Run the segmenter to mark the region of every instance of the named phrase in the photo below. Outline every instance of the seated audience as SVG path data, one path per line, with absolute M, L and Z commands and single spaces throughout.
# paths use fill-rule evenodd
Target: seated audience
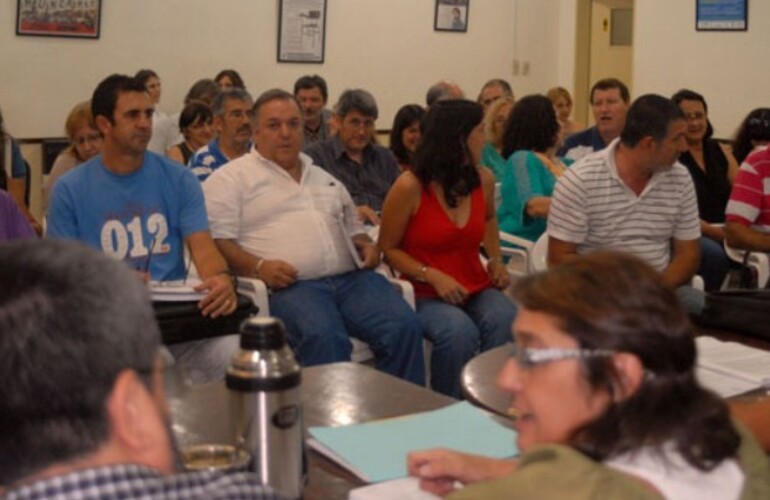
M 481 105 L 466 100 L 448 100 L 433 104 L 422 123 L 422 140 L 416 154 L 413 168 L 400 176 L 387 196 L 379 236 L 379 244 L 391 266 L 414 285 L 417 311 L 424 334 L 433 344 L 431 358 L 431 383 L 434 390 L 459 398 L 461 369 L 475 354 L 505 343 L 509 338 L 510 325 L 517 311 L 511 301 L 499 290 L 508 287 L 508 276 L 502 261 L 494 203 L 494 176 L 487 168 L 478 166 L 484 140 Z M 486 269 L 480 259 L 479 250 L 482 244 L 488 258 Z
M 424 108 L 417 104 L 409 104 L 401 107 L 395 115 L 393 124 L 390 135 L 390 148 L 398 163 L 399 170 L 402 171 L 411 169 L 413 156 L 419 144 L 421 136 L 420 129 L 420 123 L 425 114 Z
M 739 165 L 743 163 L 747 156 L 756 148 L 770 144 L 770 108 L 758 108 L 751 111 L 744 119 L 738 129 L 732 143 L 732 150 L 734 157 Z
M 244 90 L 236 88 L 219 92 L 216 96 L 212 107 L 214 128 L 217 136 L 209 143 L 196 151 L 188 163 L 192 171 L 202 183 L 214 171 L 230 161 L 246 154 L 251 146 L 252 124 L 252 109 L 253 101 L 250 95 Z
M 364 340 L 375 355 L 377 368 L 418 384 L 425 384 L 421 329 L 414 313 L 385 278 L 371 270 L 379 264 L 379 249 L 369 238 L 357 217 L 354 204 L 344 186 L 327 172 L 313 164 L 311 158 L 301 152 L 303 123 L 299 105 L 290 93 L 276 89 L 263 93 L 255 104 L 254 149 L 218 170 L 203 184 L 214 238 L 223 255 L 237 275 L 262 279 L 271 291 L 269 298 L 270 313 L 285 322 L 291 345 L 304 366 L 351 360 L 351 336 Z
M 502 79 L 496 78 L 489 80 L 483 85 L 477 98 L 477 102 L 482 105 L 485 115 L 488 111 L 491 104 L 498 99 L 503 97 L 507 97 L 513 100 L 514 98 L 513 90 L 508 82 Z
M 555 109 L 556 115 L 560 126 L 559 137 L 557 144 L 559 148 L 564 144 L 564 140 L 569 136 L 585 129 L 584 125 L 574 120 L 571 116 L 573 109 L 573 100 L 568 90 L 561 86 L 555 87 L 548 90 L 546 95 L 551 101 Z
M 566 169 L 566 165 L 553 155 L 559 132 L 559 127 L 553 105 L 547 97 L 540 95 L 530 95 L 517 101 L 506 124 L 503 139 L 503 156 L 507 158 L 503 172 L 500 189 L 502 201 L 498 211 L 500 230 L 535 242 L 546 231 L 546 220 L 549 210 L 554 186 Z
M 306 75 L 299 78 L 294 85 L 294 95 L 300 104 L 304 119 L 303 140 L 303 148 L 315 142 L 327 140 L 333 135 L 329 128 L 329 122 L 332 118 L 332 113 L 325 108 L 328 100 L 328 88 L 325 80 L 320 75 Z
M 464 99 L 464 94 L 461 88 L 454 82 L 450 80 L 443 80 L 436 83 L 429 88 L 426 94 L 426 105 L 428 108 L 436 102 L 440 100 L 453 99 Z
M 208 79 L 200 79 L 193 84 L 184 98 L 184 104 L 186 105 L 194 101 L 199 101 L 204 103 L 212 108 L 216 97 L 221 91 L 219 86 L 214 80 Z
M 24 216 L 17 204 L 7 192 L 0 190 L 0 243 L 16 239 L 32 238 L 36 237 L 35 231 Z
M 135 74 L 135 78 L 145 85 L 154 107 L 153 120 L 153 134 L 147 149 L 161 155 L 166 153 L 167 149 L 173 145 L 177 139 L 180 132 L 174 119 L 162 110 L 159 107 L 162 91 L 161 81 L 156 72 L 150 69 L 142 69 Z
M 28 206 L 29 190 L 29 167 L 22 155 L 18 144 L 6 130 L 2 114 L 0 110 L 0 189 L 8 192 L 12 197 L 27 220 L 39 235 L 42 231 L 42 227 L 30 211 Z
M 4 427 L 0 435 L 0 492 L 5 500 L 54 499 L 109 499 L 126 498 L 159 499 L 278 499 L 260 483 L 256 473 L 213 474 L 209 471 L 178 474 L 169 410 L 163 391 L 165 370 L 158 327 L 144 288 L 124 266 L 86 247 L 72 243 L 45 241 L 0 244 L 0 356 L 3 360 L 0 375 L 5 382 L 0 390 L 0 413 Z
M 235 88 L 246 90 L 246 87 L 243 80 L 237 71 L 233 69 L 224 69 L 217 74 L 214 80 L 222 91 L 228 90 Z
M 590 91 L 590 99 L 595 125 L 587 129 L 567 137 L 558 152 L 558 156 L 576 161 L 589 154 L 603 149 L 619 136 L 624 127 L 626 116 L 630 101 L 630 94 L 625 84 L 616 78 L 608 78 L 597 81 Z
M 697 273 L 703 277 L 706 291 L 719 290 L 730 268 L 730 262 L 723 247 L 725 211 L 730 194 L 732 184 L 737 174 L 738 166 L 729 149 L 712 138 L 713 129 L 708 118 L 708 107 L 703 96 L 691 90 L 683 89 L 672 96 L 672 100 L 681 108 L 687 122 L 686 137 L 687 149 L 679 157 L 679 162 L 687 168 L 693 180 L 697 198 L 702 236 L 700 241 L 701 263 Z
M 501 181 L 506 159 L 501 155 L 503 144 L 503 134 L 505 126 L 515 101 L 512 97 L 502 97 L 497 99 L 487 108 L 484 120 L 485 128 L 486 143 L 482 151 L 481 165 L 485 166 L 491 169 L 494 174 L 497 181 Z
M 691 178 L 686 169 L 677 163 L 677 158 L 686 148 L 686 124 L 682 111 L 670 100 L 657 95 L 649 94 L 637 99 L 630 108 L 621 136 L 603 150 L 591 154 L 567 170 L 554 189 L 548 216 L 548 260 L 550 264 L 559 264 L 579 254 L 602 248 L 629 252 L 644 260 L 662 274 L 666 284 L 677 289 L 686 311 L 699 315 L 704 303 L 704 294 L 689 285 L 699 265 L 700 257 L 700 229 L 695 192 Z
M 718 396 L 699 385 L 695 370 L 697 356 L 693 329 L 666 281 L 646 264 L 627 254 L 600 252 L 571 260 L 542 274 L 529 275 L 513 291 L 520 308 L 512 330 L 516 345 L 498 377 L 498 386 L 510 394 L 521 457 L 501 460 L 444 450 L 412 452 L 408 458 L 408 473 L 419 478 L 422 488 L 443 495 L 451 493 L 456 480 L 467 485 L 451 499 L 525 499 L 536 498 L 581 499 L 761 499 L 770 496 L 770 463 L 752 435 L 732 422 L 727 406 Z
M 209 143 L 214 138 L 213 121 L 213 114 L 211 110 L 205 103 L 198 101 L 193 101 L 184 107 L 179 117 L 179 128 L 184 138 L 184 140 L 169 149 L 166 154 L 167 157 L 183 165 L 187 165 L 190 159 L 195 152 Z
M 48 216 L 47 237 L 79 240 L 127 264 L 144 280 L 168 281 L 185 279 L 187 274 L 184 254 L 187 247 L 202 282 L 195 289 L 206 294 L 199 304 L 202 315 L 214 318 L 232 313 L 237 308 L 237 298 L 226 263 L 211 238 L 202 191 L 199 183 L 188 169 L 146 149 L 151 135 L 153 106 L 144 86 L 136 79 L 122 75 L 110 75 L 98 85 L 92 96 L 92 111 L 96 125 L 104 137 L 102 153 L 61 178 L 53 189 Z M 181 363 L 189 366 L 191 375 L 197 382 L 222 378 L 238 345 L 237 334 L 216 338 L 170 345 L 169 349 Z
M 42 187 L 44 213 L 46 213 L 52 189 L 58 179 L 63 175 L 73 169 L 78 165 L 90 159 L 100 153 L 103 141 L 101 133 L 96 128 L 91 111 L 91 100 L 76 104 L 68 114 L 65 124 L 65 131 L 70 142 L 70 146 L 60 153 L 55 160 L 50 172 L 44 182 Z
M 339 128 L 336 136 L 321 142 L 312 144 L 304 150 L 313 160 L 314 164 L 320 166 L 339 180 L 351 195 L 357 207 L 359 216 L 366 224 L 379 225 L 379 216 L 385 196 L 399 173 L 398 165 L 393 155 L 388 149 L 373 143 L 372 138 L 375 131 L 375 122 L 378 117 L 378 108 L 374 97 L 365 89 L 344 90 L 335 107 L 335 119 Z

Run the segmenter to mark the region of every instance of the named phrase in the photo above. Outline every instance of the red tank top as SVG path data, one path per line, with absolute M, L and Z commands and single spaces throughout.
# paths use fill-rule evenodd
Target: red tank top
M 431 187 L 422 190 L 420 206 L 409 222 L 400 248 L 414 258 L 428 266 L 448 274 L 468 290 L 469 294 L 474 294 L 492 286 L 490 280 L 479 258 L 480 245 L 483 239 L 486 219 L 485 215 L 486 209 L 483 190 L 481 185 L 471 193 L 471 210 L 469 218 L 465 226 L 461 228 L 457 227 L 444 210 Z M 411 276 L 403 276 L 413 283 L 416 296 L 422 298 L 438 297 L 432 285 L 414 280 Z

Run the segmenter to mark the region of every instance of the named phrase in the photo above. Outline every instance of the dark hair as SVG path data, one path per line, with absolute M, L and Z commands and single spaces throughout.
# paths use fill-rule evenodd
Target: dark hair
M 770 108 L 756 108 L 748 114 L 739 127 L 733 140 L 733 154 L 738 164 L 742 163 L 749 154 L 754 148 L 752 141 L 770 141 Z
M 618 89 L 622 100 L 626 103 L 630 103 L 630 94 L 626 85 L 618 79 L 614 78 L 606 78 L 598 81 L 591 87 L 589 102 L 593 104 L 593 99 L 595 91 L 600 90 Z
M 140 69 L 134 76 L 135 79 L 139 80 L 142 84 L 146 86 L 148 80 L 153 77 L 159 78 L 158 74 L 154 71 L 150 69 Z
M 378 107 L 374 98 L 370 92 L 362 89 L 346 89 L 340 96 L 334 108 L 334 112 L 342 119 L 349 113 L 354 110 L 358 111 L 365 116 L 376 120 L 378 117 Z
M 208 79 L 200 79 L 193 84 L 184 98 L 184 105 L 188 104 L 193 101 L 199 101 L 203 102 L 211 107 L 216 97 L 221 90 L 214 80 Z
M 697 92 L 687 89 L 681 89 L 670 98 L 679 107 L 682 101 L 694 101 L 699 102 L 703 105 L 704 111 L 708 117 L 708 106 L 703 96 Z M 713 128 L 710 120 L 706 117 L 707 125 L 704 140 L 713 137 Z
M 294 95 L 296 96 L 300 90 L 318 88 L 322 95 L 324 103 L 328 100 L 328 89 L 326 81 L 320 75 L 314 74 L 316 75 L 305 75 L 296 80 L 294 87 Z
M 7 187 L 7 178 L 5 162 L 5 140 L 7 136 L 4 125 L 4 121 L 2 113 L 2 110 L 0 110 L 0 188 L 6 191 Z
M 559 131 L 559 125 L 552 102 L 547 97 L 538 94 L 523 97 L 514 104 L 505 126 L 502 141 L 502 158 L 507 158 L 518 150 L 529 150 L 543 153 L 556 144 Z
M 300 106 L 295 96 L 288 92 L 282 89 L 275 88 L 263 92 L 257 99 L 252 107 L 255 122 L 258 121 L 258 116 L 262 106 L 263 106 L 269 102 L 277 100 L 286 100 L 294 102 L 300 110 Z
M 482 87 L 478 95 L 477 100 L 478 103 L 481 104 L 482 96 L 483 91 L 488 88 L 494 86 L 498 86 L 502 88 L 504 95 L 512 97 L 514 96 L 512 88 L 510 84 L 506 80 L 498 78 L 494 78 L 487 81 Z
M 636 99 L 629 109 L 624 127 L 620 136 L 621 143 L 630 148 L 635 147 L 642 138 L 650 136 L 656 141 L 660 141 L 668 134 L 669 126 L 674 120 L 684 120 L 684 115 L 681 109 L 671 100 L 657 94 L 646 94 Z
M 717 395 L 704 389 L 697 380 L 695 373 L 696 351 L 691 323 L 681 307 L 673 289 L 665 285 L 661 275 L 636 257 L 615 252 L 596 251 L 554 267 L 547 272 L 525 277 L 516 286 L 514 297 L 523 308 L 554 316 L 563 332 L 573 337 L 582 349 L 604 349 L 633 354 L 638 357 L 646 371 L 645 378 L 635 393 L 624 399 L 613 402 L 604 414 L 575 432 L 570 439 L 572 446 L 599 461 L 647 446 L 661 447 L 672 441 L 687 462 L 700 470 L 710 470 L 723 460 L 735 456 L 741 439 L 731 422 L 727 406 Z M 618 385 L 619 376 L 609 358 L 590 358 L 581 361 L 586 379 L 594 390 L 611 390 Z
M 80 243 L 60 240 L 14 241 L 0 246 L 0 356 L 0 377 L 5 381 L 0 388 L 0 412 L 3 430 L 0 434 L 0 484 L 7 485 L 48 467 L 97 450 L 107 439 L 110 429 L 106 408 L 106 401 L 120 372 L 127 369 L 146 374 L 153 368 L 160 341 L 160 335 L 146 289 L 127 266 Z M 151 388 L 150 376 L 141 376 L 142 381 Z
M 137 92 L 146 93 L 146 87 L 142 82 L 135 78 L 125 75 L 113 74 L 98 84 L 92 96 L 91 105 L 92 114 L 95 120 L 99 116 L 105 116 L 110 122 L 114 124 L 114 113 L 119 94 L 130 92 Z
M 205 123 L 210 122 L 213 118 L 213 113 L 210 107 L 201 101 L 192 101 L 184 107 L 180 114 L 178 123 L 180 131 L 183 132 L 186 128 L 195 124 L 201 121 Z
M 483 111 L 480 104 L 467 100 L 442 100 L 435 103 L 429 110 L 421 122 L 421 132 L 422 138 L 413 160 L 413 172 L 426 190 L 431 182 L 435 182 L 442 186 L 447 204 L 451 207 L 457 207 L 457 198 L 469 195 L 481 182 L 478 170 L 474 164 L 467 149 L 467 140 L 471 132 L 483 119 Z
M 406 164 L 411 164 L 412 154 L 403 144 L 402 137 L 403 130 L 410 127 L 415 122 L 420 122 L 426 113 L 423 107 L 417 104 L 408 104 L 401 107 L 395 115 L 393 124 L 390 135 L 390 149 L 399 161 Z
M 238 72 L 233 69 L 224 69 L 217 74 L 214 80 L 217 84 L 225 77 L 229 78 L 235 88 L 246 89 L 244 82 Z

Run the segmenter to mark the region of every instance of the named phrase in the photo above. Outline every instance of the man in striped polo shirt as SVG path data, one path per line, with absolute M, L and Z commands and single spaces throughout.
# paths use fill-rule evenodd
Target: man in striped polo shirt
M 662 273 L 666 282 L 677 289 L 684 306 L 691 313 L 699 313 L 703 306 L 704 294 L 688 286 L 698 267 L 700 258 L 699 240 L 700 232 L 696 198 L 692 181 L 686 169 L 676 162 L 679 154 L 686 149 L 685 137 L 686 123 L 681 111 L 672 101 L 661 96 L 649 94 L 638 98 L 630 108 L 621 136 L 603 150 L 590 154 L 569 169 L 560 179 L 553 194 L 548 221 L 549 249 L 549 264 L 557 264 L 576 254 L 599 248 L 626 251 L 643 259 Z

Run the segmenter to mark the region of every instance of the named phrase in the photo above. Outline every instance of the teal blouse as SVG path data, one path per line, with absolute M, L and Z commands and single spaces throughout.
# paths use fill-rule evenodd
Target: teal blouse
M 506 164 L 505 160 L 491 143 L 486 143 L 482 151 L 481 165 L 485 166 L 491 169 L 495 176 L 496 182 L 501 182 L 504 169 Z

